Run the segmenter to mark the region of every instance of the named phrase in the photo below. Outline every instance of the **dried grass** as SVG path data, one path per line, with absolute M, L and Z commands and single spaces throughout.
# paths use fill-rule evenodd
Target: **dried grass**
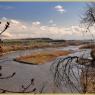
M 60 50 L 53 50 L 55 51 L 45 52 L 36 53 L 29 55 L 31 56 L 23 56 L 19 58 L 16 58 L 16 61 L 25 62 L 25 63 L 29 63 L 32 64 L 30 63 L 35 64 L 41 64 L 52 61 L 58 57 L 61 56 L 65 56 L 71 53 L 72 52 Z

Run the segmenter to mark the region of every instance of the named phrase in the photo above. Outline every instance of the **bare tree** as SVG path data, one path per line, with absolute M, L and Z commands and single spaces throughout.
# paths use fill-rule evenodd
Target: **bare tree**
M 81 18 L 81 23 L 85 26 L 86 30 L 87 33 L 91 26 L 94 26 L 95 22 L 95 4 L 93 3 L 89 3 L 91 4 L 87 4 L 87 8 L 84 14 L 83 15 L 82 20 Z
M 2 34 L 10 27 L 10 23 L 11 22 L 7 21 L 3 30 L 1 31 L 0 36 L 2 36 Z M 0 46 L 0 55 L 2 55 L 3 50 L 1 45 Z M 2 43 L 2 39 L 0 37 L 0 44 Z M 3 22 L 0 22 L 0 26 L 2 23 Z
M 7 21 L 3 30 L 4 31 L 1 31 L 0 35 L 8 29 L 10 25 L 10 22 Z M 1 21 L 0 23 L 1 25 Z

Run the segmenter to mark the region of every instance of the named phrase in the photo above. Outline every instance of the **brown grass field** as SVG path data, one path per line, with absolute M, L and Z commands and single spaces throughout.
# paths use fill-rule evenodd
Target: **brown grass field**
M 65 56 L 71 53 L 70 51 L 56 50 L 48 52 L 41 52 L 37 53 L 37 52 L 28 56 L 24 56 L 17 58 L 16 57 L 16 61 L 27 63 L 32 64 L 43 64 L 47 62 L 53 61 L 55 59 L 60 56 Z
M 63 43 L 59 44 L 55 44 L 41 43 L 35 43 L 37 44 L 24 45 L 20 44 L 18 45 L 14 44 L 16 45 L 0 45 L 0 53 L 7 53 L 7 52 L 21 50 L 32 49 L 45 48 L 52 48 L 63 47 L 67 46 Z
M 85 70 L 84 72 L 85 73 L 81 75 L 81 82 L 83 89 L 84 92 L 86 89 L 86 93 L 91 93 L 95 93 L 95 69 L 90 69 L 88 73 L 87 74 Z M 94 94 L 94 95 L 95 95 L 95 94 Z
M 80 46 L 80 49 L 94 49 L 95 48 L 95 44 L 91 44 L 93 43 L 89 44 L 85 44 Z

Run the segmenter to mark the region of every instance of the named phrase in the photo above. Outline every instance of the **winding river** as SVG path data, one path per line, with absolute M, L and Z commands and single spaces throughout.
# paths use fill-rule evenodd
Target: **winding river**
M 54 49 L 52 48 L 47 48 L 43 49 L 38 49 L 24 50 L 20 50 L 15 52 L 11 52 L 6 54 L 1 57 L 0 58 L 0 65 L 2 66 L 2 70 L 0 72 L 4 75 L 2 76 L 6 76 L 12 74 L 14 72 L 16 72 L 16 75 L 12 78 L 5 80 L 7 79 L 0 80 L 0 87 L 4 88 L 4 89 L 16 91 L 20 91 L 22 88 L 21 89 L 22 84 L 25 85 L 29 84 L 31 79 L 34 78 L 35 80 L 35 85 L 31 87 L 30 88 L 30 89 L 34 87 L 36 87 L 38 91 L 40 90 L 43 85 L 45 85 L 45 87 L 43 91 L 43 92 L 47 93 L 60 92 L 58 93 L 63 92 L 68 92 L 70 91 L 66 90 L 61 91 L 59 88 L 55 87 L 55 85 L 53 81 L 53 76 L 51 72 L 50 71 L 50 67 L 52 63 L 53 62 L 45 63 L 47 64 L 38 65 L 34 65 L 24 64 L 17 62 L 13 61 L 13 59 L 20 56 L 29 55 L 35 51 L 46 51 Z M 89 57 L 89 51 L 81 50 L 78 49 L 78 46 L 70 46 L 69 47 L 61 48 L 63 47 L 59 48 L 56 49 L 66 50 L 70 50 L 75 52 L 74 53 L 69 55 L 77 55 L 79 56 L 83 54 L 83 52 L 87 52 L 86 56 L 88 55 Z

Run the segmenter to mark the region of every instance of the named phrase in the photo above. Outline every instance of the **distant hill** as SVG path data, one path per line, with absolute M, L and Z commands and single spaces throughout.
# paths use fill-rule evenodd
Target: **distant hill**
M 5 40 L 53 40 L 49 38 L 22 38 L 20 39 L 2 39 Z
M 53 42 L 65 42 L 65 40 L 55 40 L 48 38 L 25 38 L 21 39 L 5 39 L 2 41 L 22 41 L 20 42 L 25 41 L 23 42 L 28 41 L 40 41 Z
M 44 40 L 47 41 L 45 40 L 50 41 L 53 39 L 47 38 L 27 38 L 23 39 L 20 40 Z

